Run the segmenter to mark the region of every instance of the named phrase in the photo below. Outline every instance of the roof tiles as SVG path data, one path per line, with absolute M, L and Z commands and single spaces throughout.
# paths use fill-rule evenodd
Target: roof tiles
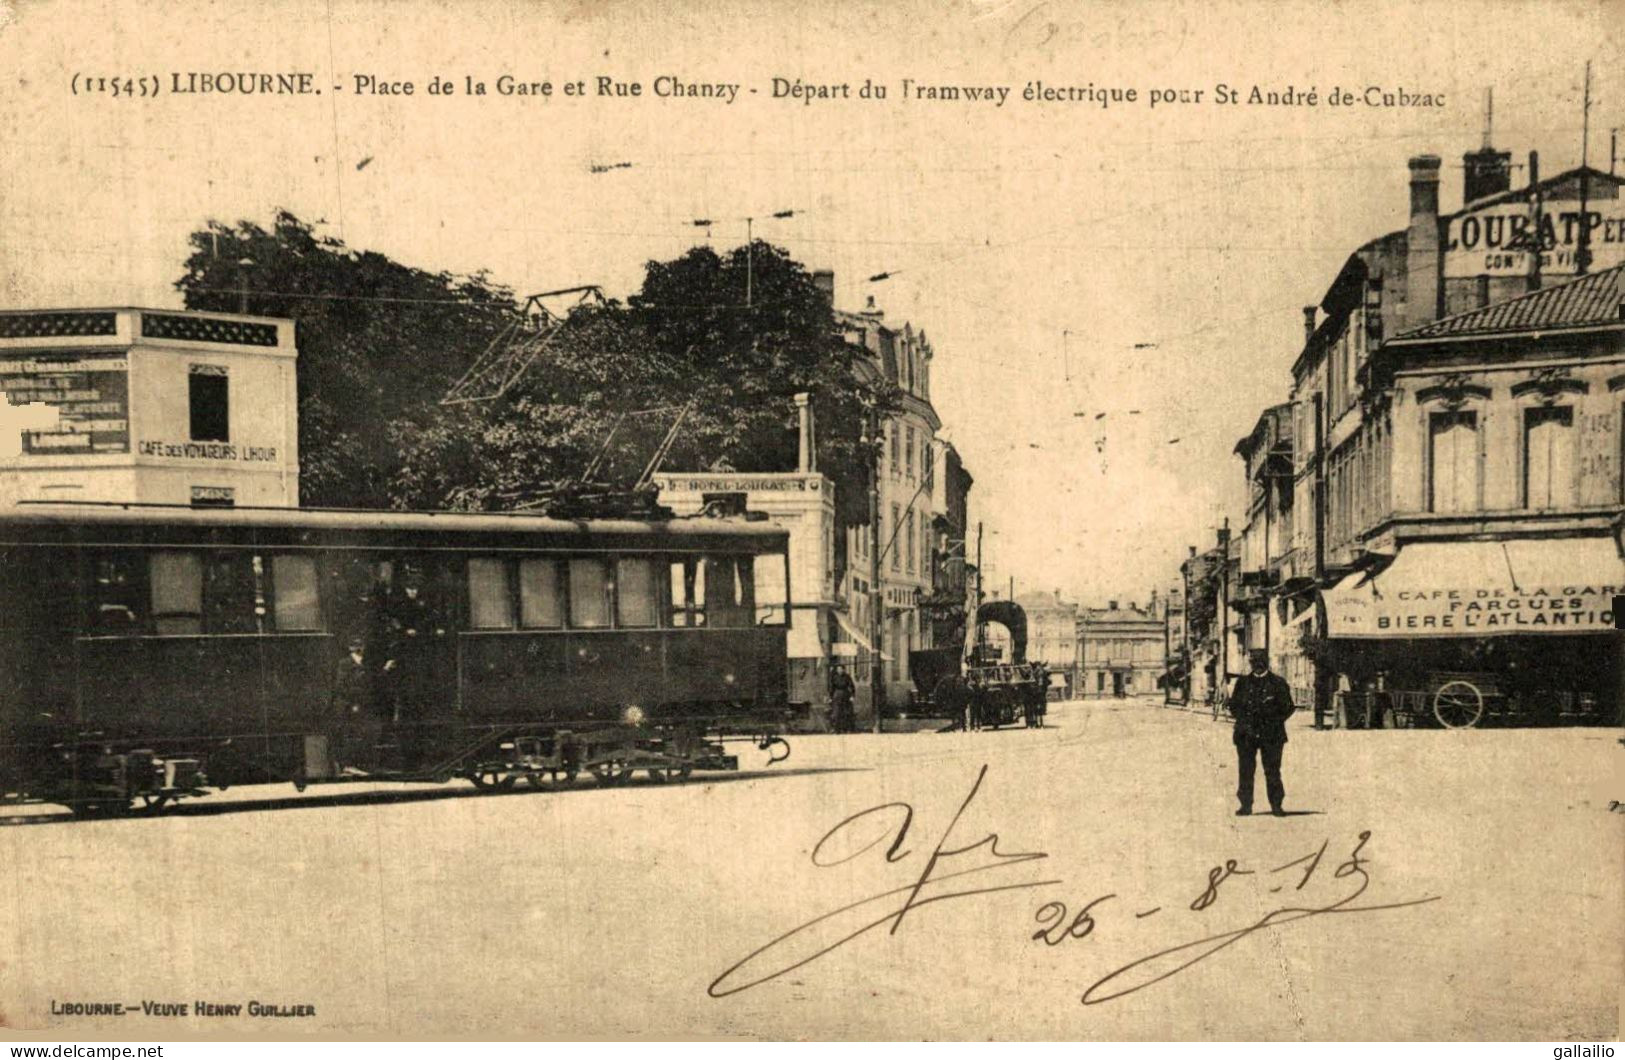
M 1512 299 L 1444 318 L 1399 334 L 1394 341 L 1416 340 L 1588 327 L 1625 322 L 1621 307 L 1625 300 L 1625 264 L 1605 269 L 1556 286 L 1549 287 Z

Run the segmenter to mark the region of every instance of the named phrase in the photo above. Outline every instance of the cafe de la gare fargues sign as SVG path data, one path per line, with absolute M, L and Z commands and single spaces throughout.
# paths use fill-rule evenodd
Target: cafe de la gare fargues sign
M 1484 276 L 1528 276 L 1531 271 L 1530 253 L 1538 232 L 1538 243 L 1542 247 L 1540 267 L 1543 276 L 1575 275 L 1582 224 L 1589 229 L 1588 245 L 1591 255 L 1591 272 L 1625 263 L 1625 202 L 1601 197 L 1589 199 L 1583 217 L 1578 199 L 1545 201 L 1537 223 L 1529 202 L 1507 202 L 1450 218 L 1445 246 L 1444 273 L 1449 278 Z M 1600 194 L 1613 189 L 1596 189 Z
M 1347 589 L 1340 588 L 1324 592 L 1328 637 L 1406 638 L 1587 633 L 1614 630 L 1613 604 L 1615 594 L 1625 592 L 1625 587 L 1598 582 L 1527 587 L 1501 585 L 1470 587 L 1410 587 L 1365 585 Z

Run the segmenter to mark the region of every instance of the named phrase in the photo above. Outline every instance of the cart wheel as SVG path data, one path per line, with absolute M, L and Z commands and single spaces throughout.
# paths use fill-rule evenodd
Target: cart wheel
M 1456 679 L 1443 684 L 1435 693 L 1433 699 L 1433 712 L 1439 723 L 1446 728 L 1468 728 L 1476 726 L 1482 718 L 1485 706 L 1483 694 L 1477 686 L 1466 680 Z

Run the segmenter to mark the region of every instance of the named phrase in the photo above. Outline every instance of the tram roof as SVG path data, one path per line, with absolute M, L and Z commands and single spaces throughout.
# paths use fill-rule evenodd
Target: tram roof
M 23 503 L 0 511 L 0 523 L 51 525 L 253 527 L 350 531 L 411 531 L 489 533 L 541 533 L 559 535 L 673 536 L 779 538 L 787 536 L 787 529 L 770 522 L 732 517 L 687 516 L 663 520 L 606 519 L 569 520 L 523 512 L 477 512 L 257 507 L 196 507 L 185 505 L 45 501 Z

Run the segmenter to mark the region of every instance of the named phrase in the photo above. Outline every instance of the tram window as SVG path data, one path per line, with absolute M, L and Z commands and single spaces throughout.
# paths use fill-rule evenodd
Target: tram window
M 570 626 L 577 628 L 603 628 L 609 626 L 609 582 L 608 565 L 604 559 L 569 559 Z
M 260 632 L 265 611 L 263 591 L 263 567 L 259 556 L 238 552 L 222 552 L 211 555 L 205 568 L 203 603 L 203 631 L 212 634 L 240 634 Z
M 137 635 L 143 632 L 147 613 L 147 588 L 142 576 L 144 572 L 139 554 L 130 551 L 92 555 L 90 562 L 90 583 L 88 595 L 88 626 L 91 633 L 97 635 Z
M 313 557 L 298 555 L 282 555 L 271 558 L 275 628 L 279 631 L 319 631 L 324 628 L 321 612 L 315 561 Z
M 520 585 L 521 622 L 525 628 L 560 628 L 563 624 L 562 591 L 559 564 L 552 559 L 524 559 L 519 563 Z
M 157 552 L 152 555 L 149 570 L 152 612 L 155 632 L 161 635 L 197 634 L 202 632 L 203 586 L 203 560 L 201 554 L 190 552 Z M 97 604 L 98 613 L 105 621 L 118 613 L 103 597 Z M 97 580 L 99 594 L 103 587 L 105 576 L 117 574 L 98 559 Z M 107 557 L 113 560 L 125 557 Z
M 756 621 L 758 625 L 784 625 L 788 620 L 788 590 L 784 555 L 768 554 L 754 558 L 753 572 Z
M 670 583 L 670 624 L 674 627 L 700 626 L 704 624 L 705 617 L 703 608 L 704 590 L 704 568 L 696 559 L 673 559 L 669 563 Z
M 0 548 L 0 629 L 25 633 L 37 633 L 75 629 L 77 625 L 78 572 L 73 554 L 38 548 Z
M 467 565 L 470 608 L 470 629 L 510 629 L 514 627 L 514 608 L 510 591 L 507 562 L 500 559 L 470 558 Z
M 657 624 L 656 584 L 654 562 L 645 558 L 621 558 L 616 561 L 616 599 L 617 625 L 624 627 L 649 627 Z
M 702 561 L 707 571 L 704 598 L 712 627 L 735 628 L 752 625 L 754 607 L 750 599 L 754 590 L 748 558 L 720 557 L 707 557 Z

